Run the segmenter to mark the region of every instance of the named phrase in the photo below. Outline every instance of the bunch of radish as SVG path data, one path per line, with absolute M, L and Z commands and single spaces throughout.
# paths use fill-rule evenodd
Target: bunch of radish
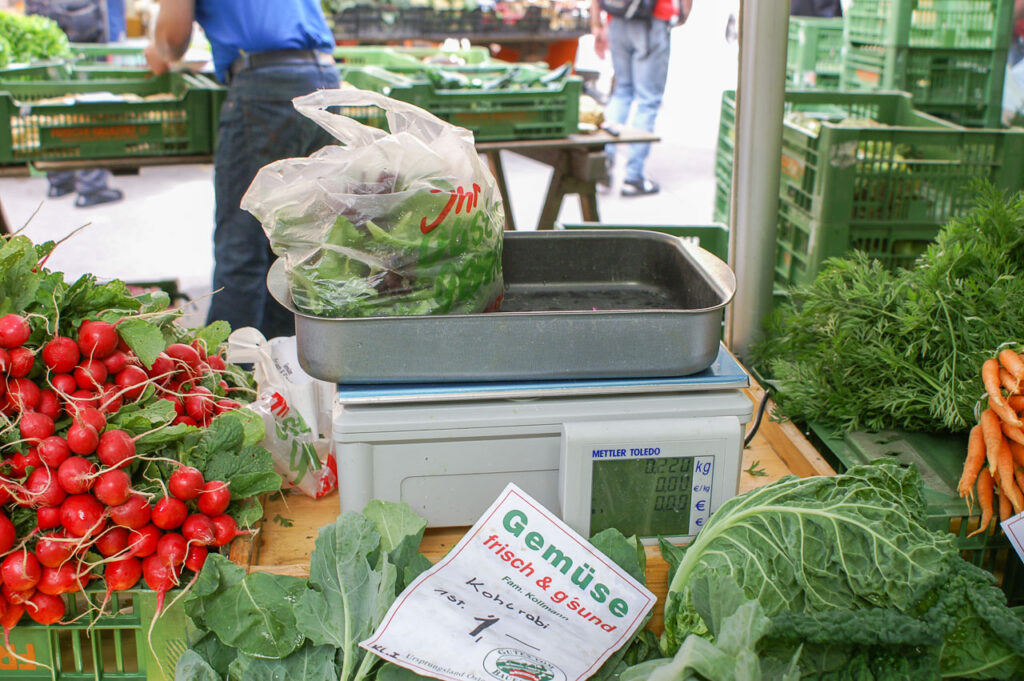
M 240 402 L 226 398 L 228 386 L 219 376 L 226 369 L 223 357 L 208 352 L 202 343 L 170 343 L 147 367 L 121 338 L 115 325 L 101 320 L 83 320 L 72 336 L 48 335 L 32 345 L 30 319 L 13 313 L 0 317 L 0 430 L 5 436 L 0 457 L 0 624 L 7 634 L 23 615 L 41 624 L 57 624 L 65 618 L 64 594 L 77 592 L 94 580 L 103 580 L 107 593 L 133 588 L 141 581 L 158 593 L 158 612 L 166 591 L 182 582 L 185 571 L 199 572 L 209 550 L 226 545 L 240 532 L 233 518 L 225 513 L 231 498 L 227 481 L 205 480 L 198 469 L 170 462 L 173 471 L 159 493 L 137 490 L 132 475 L 144 458 L 135 451 L 137 438 L 107 422 L 122 408 L 141 399 L 171 401 L 176 415 L 167 425 L 206 426 L 217 414 L 240 408 Z M 35 528 L 19 537 L 10 515 L 17 510 L 35 512 Z

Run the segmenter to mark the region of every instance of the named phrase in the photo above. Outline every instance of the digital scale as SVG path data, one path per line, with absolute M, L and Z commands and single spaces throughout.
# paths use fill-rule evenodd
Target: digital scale
M 752 417 L 752 402 L 741 390 L 750 384 L 746 372 L 722 345 L 716 359 L 707 370 L 686 377 L 432 384 L 339 385 L 333 423 L 342 511 L 360 511 L 373 499 L 407 503 L 433 527 L 471 526 L 511 481 L 586 537 L 610 526 L 653 542 L 659 536 L 683 541 L 695 535 L 719 506 L 737 493 L 745 427 Z

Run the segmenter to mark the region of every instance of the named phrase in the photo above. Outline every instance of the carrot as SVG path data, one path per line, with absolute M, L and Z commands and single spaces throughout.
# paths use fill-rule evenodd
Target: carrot
M 999 372 L 1001 385 L 1006 390 L 1008 394 L 1013 395 L 1019 393 L 1020 385 L 1019 380 L 1012 376 L 1008 370 L 1001 368 Z
M 1007 398 L 1007 403 L 1011 410 L 1018 413 L 1024 410 L 1024 395 L 1012 395 Z
M 998 355 L 998 362 L 1019 382 L 1024 380 L 1024 359 L 1011 348 L 1004 348 Z
M 1000 449 L 998 455 L 998 468 L 1000 484 L 1000 494 L 1007 497 L 1012 505 L 1015 513 L 1024 512 L 1024 495 L 1016 484 L 1014 476 L 1014 461 L 1007 441 L 1003 439 L 1000 444 Z
M 991 409 L 985 409 L 982 413 L 980 419 L 980 425 L 982 432 L 986 450 L 986 456 L 988 464 L 988 471 L 992 476 L 996 473 L 998 465 L 998 456 L 1001 446 L 1000 444 L 1004 439 L 999 418 Z
M 1021 422 L 1016 413 L 1010 409 L 1002 394 L 1002 385 L 1000 379 L 1000 365 L 998 359 L 990 358 L 982 364 L 982 378 L 989 400 L 989 408 L 994 412 L 1004 421 L 1018 427 L 1024 427 L 1024 423 Z
M 1024 469 L 1020 468 L 1015 469 L 1015 477 L 1017 484 L 1020 489 L 1024 489 Z
M 1012 426 L 1004 422 L 1003 421 L 1002 426 L 1003 433 L 1008 440 L 1024 445 L 1024 431 L 1020 428 Z
M 959 497 L 967 499 L 968 509 L 968 516 L 971 512 L 974 496 L 974 487 L 979 473 L 986 462 L 986 448 L 980 424 L 971 429 L 968 442 L 967 453 L 961 478 L 958 485 Z
M 993 506 L 994 485 L 992 476 L 987 469 L 982 469 L 978 477 L 977 486 L 979 504 L 982 514 L 978 529 L 968 535 L 969 538 L 986 531 L 991 523 L 994 511 Z
M 1001 493 L 998 495 L 999 499 L 999 517 L 1002 522 L 1014 516 L 1011 502 L 1006 494 Z
M 1024 467 L 1024 445 L 1011 439 L 1008 443 L 1011 450 L 1011 454 L 1017 467 Z

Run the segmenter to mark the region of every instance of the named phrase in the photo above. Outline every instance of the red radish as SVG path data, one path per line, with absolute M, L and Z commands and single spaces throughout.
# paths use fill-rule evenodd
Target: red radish
M 172 377 L 175 370 L 175 366 L 174 362 L 164 351 L 157 355 L 152 365 L 147 372 L 150 378 L 160 383 L 165 383 Z
M 101 359 L 107 357 L 117 349 L 119 338 L 114 325 L 100 320 L 95 321 L 83 321 L 78 328 L 77 341 L 78 346 L 83 356 Z
M 23 345 L 29 338 L 31 334 L 31 328 L 27 320 L 19 315 L 11 313 L 0 317 L 0 347 L 7 348 L 11 348 Z
M 61 465 L 71 454 L 70 450 L 65 439 L 59 436 L 52 435 L 42 440 L 37 448 L 39 459 L 47 466 L 55 469 Z
M 184 404 L 186 413 L 198 422 L 202 422 L 208 419 L 212 415 L 215 398 L 214 394 L 208 389 L 202 386 L 195 386 L 184 398 Z
M 7 553 L 13 546 L 17 538 L 15 529 L 12 522 L 5 513 L 0 512 L 0 555 Z
M 29 600 L 35 593 L 35 587 L 25 590 L 15 590 L 8 585 L 4 584 L 0 593 L 9 603 L 16 604 L 23 604 Z
M 102 360 L 110 375 L 116 375 L 130 364 L 132 360 L 132 356 L 120 350 L 116 350 Z
M 26 612 L 32 620 L 39 624 L 46 625 L 52 625 L 58 623 L 64 616 L 66 607 L 63 598 L 38 591 L 26 604 Z
M 102 525 L 105 519 L 105 507 L 91 495 L 87 494 L 70 495 L 61 506 L 61 521 L 63 526 L 72 537 L 91 537 L 95 535 L 102 529 Z
M 96 540 L 93 545 L 100 554 L 105 557 L 110 557 L 121 553 L 127 549 L 131 536 L 128 529 L 116 525 L 105 530 Z
M 85 390 L 95 390 L 106 381 L 108 374 L 106 367 L 102 362 L 96 359 L 85 359 L 73 370 L 72 374 L 79 388 Z
M 4 635 L 4 646 L 8 652 L 12 649 L 9 637 L 10 632 L 22 617 L 25 611 L 24 604 L 8 603 L 7 607 L 0 616 L 0 625 L 3 629 Z
M 19 378 L 27 376 L 31 371 L 34 365 L 35 357 L 32 351 L 25 347 L 14 347 L 8 353 L 10 361 L 8 372 L 9 377 L 14 378 Z
M 71 373 L 80 360 L 80 353 L 77 343 L 69 337 L 57 336 L 43 346 L 42 353 L 43 361 L 52 372 L 60 374 Z
M 173 496 L 183 501 L 188 501 L 197 497 L 203 488 L 204 480 L 202 473 L 197 469 L 190 466 L 182 465 L 175 470 L 170 476 L 168 482 L 168 488 Z
M 185 425 L 195 427 L 199 426 L 199 424 L 196 420 L 189 416 L 178 416 L 172 421 L 172 425 Z
M 68 430 L 66 437 L 69 449 L 76 454 L 85 455 L 89 455 L 94 452 L 99 443 L 99 435 L 96 429 L 90 425 L 79 423 L 73 423 Z
M 35 554 L 42 566 L 49 567 L 56 567 L 70 559 L 74 554 L 76 542 L 69 539 L 63 531 L 60 531 L 42 536 L 36 544 Z
M 214 528 L 214 539 L 213 546 L 218 547 L 224 546 L 230 543 L 235 537 L 245 533 L 239 531 L 236 522 L 232 516 L 224 514 L 210 518 Z
M 96 454 L 100 462 L 105 466 L 113 468 L 120 468 L 125 466 L 134 458 L 136 453 L 134 441 L 127 432 L 117 429 L 111 429 L 103 432 L 99 437 L 98 445 L 96 449 Z
M 53 386 L 54 390 L 63 395 L 68 396 L 75 392 L 78 388 L 74 378 L 70 373 L 53 374 L 50 378 L 50 385 Z
M 56 471 L 56 476 L 61 486 L 69 495 L 81 495 L 90 490 L 94 484 L 97 470 L 93 462 L 83 457 L 73 456 L 65 460 Z
M 230 502 L 230 492 L 226 483 L 221 481 L 210 481 L 205 484 L 197 500 L 197 504 L 199 511 L 211 517 L 223 514 L 227 508 Z
M 151 521 L 151 507 L 142 495 L 134 495 L 121 505 L 111 507 L 109 511 L 112 521 L 116 524 L 131 529 L 139 529 Z
M 123 405 L 123 400 L 118 387 L 111 383 L 106 383 L 101 388 L 99 392 L 99 408 L 102 413 L 107 414 L 112 414 L 118 412 Z
M 199 338 L 195 338 L 190 345 L 190 346 L 198 352 L 201 362 L 206 362 L 208 357 L 206 345 L 206 341 Z
M 73 415 L 75 422 L 87 424 L 93 427 L 97 432 L 101 432 L 107 425 L 107 420 L 103 413 L 97 408 L 85 406 L 77 409 Z
M 54 529 L 60 527 L 60 511 L 58 506 L 44 506 L 36 508 L 37 520 L 37 526 L 39 530 Z
M 0 506 L 9 502 L 12 500 L 11 485 L 13 484 L 0 477 Z M 0 549 L 0 556 L 4 552 Z
M 24 486 L 29 495 L 32 505 L 46 507 L 59 506 L 68 494 L 60 482 L 59 470 L 52 469 L 40 466 L 34 469 L 27 479 Z
M 129 400 L 134 400 L 139 398 L 143 393 L 150 380 L 150 376 L 140 367 L 133 365 L 128 365 L 116 374 L 114 378 L 114 382 L 119 388 L 123 390 L 124 397 Z
M 173 405 L 176 413 L 180 418 L 184 413 L 184 407 L 181 401 L 177 396 L 173 395 L 169 395 L 165 394 L 160 396 L 160 399 L 164 399 L 170 401 Z
M 0 564 L 0 576 L 4 585 L 14 591 L 25 591 L 35 588 L 42 576 L 42 568 L 36 556 L 27 549 L 23 548 L 8 555 Z
M 113 507 L 119 506 L 128 501 L 132 493 L 130 476 L 124 471 L 120 469 L 113 469 L 104 472 L 98 476 L 92 490 L 93 494 L 103 504 Z
M 55 391 L 47 388 L 40 389 L 40 400 L 36 410 L 40 413 L 44 414 L 49 417 L 54 421 L 59 420 L 61 413 L 61 406 L 60 401 Z
M 127 546 L 130 556 L 141 558 L 147 557 L 155 553 L 157 549 L 159 539 L 163 534 L 159 528 L 152 524 L 148 524 L 136 530 L 130 532 Z
M 81 572 L 81 567 L 76 563 L 68 562 L 56 567 L 43 567 L 41 578 L 36 588 L 38 592 L 50 595 L 58 595 L 80 591 L 84 586 L 87 579 Z
M 39 403 L 41 394 L 40 389 L 34 382 L 26 378 L 14 378 L 7 381 L 7 401 L 19 411 L 28 411 L 35 410 Z
M 10 356 L 6 349 L 0 348 L 0 372 L 5 374 L 9 371 L 11 364 Z
M 184 502 L 173 497 L 162 497 L 154 504 L 152 512 L 152 523 L 163 530 L 172 530 L 181 526 L 188 514 L 188 509 Z
M 227 399 L 220 399 L 215 402 L 213 412 L 215 416 L 223 413 L 240 409 L 242 405 L 238 401 Z
M 172 532 L 168 532 L 158 539 L 156 554 L 158 557 L 169 565 L 177 567 L 183 564 L 188 551 L 188 541 L 180 534 Z
M 212 370 L 218 372 L 224 371 L 226 369 L 226 365 L 225 361 L 221 356 L 217 355 L 209 355 L 207 358 L 207 362 Z
M 30 441 L 36 444 L 40 441 L 52 435 L 55 429 L 54 420 L 50 417 L 44 414 L 37 412 L 23 412 L 19 425 L 19 430 L 22 438 Z
M 142 561 L 142 569 L 145 582 L 149 588 L 157 593 L 156 611 L 154 617 L 158 616 L 162 611 L 166 592 L 178 584 L 178 571 L 155 555 L 151 555 Z
M 108 594 L 114 591 L 121 591 L 133 588 L 138 582 L 142 575 L 142 561 L 137 558 L 130 557 L 120 560 L 111 562 L 105 567 L 103 577 L 106 582 Z
M 191 543 L 203 546 L 211 545 L 216 541 L 215 533 L 215 529 L 211 520 L 208 516 L 199 513 L 188 516 L 182 526 L 182 533 L 187 540 Z
M 208 551 L 205 547 L 193 545 L 189 547 L 187 555 L 184 562 L 185 567 L 197 573 L 201 571 L 207 557 Z
M 25 453 L 17 452 L 4 462 L 10 466 L 12 476 L 18 478 L 24 477 L 27 473 L 29 468 L 38 467 L 41 463 L 36 447 L 30 447 Z
M 176 362 L 175 368 L 179 369 L 184 368 L 180 365 L 184 364 L 189 373 L 197 369 L 201 361 L 200 353 L 194 347 L 180 343 L 172 343 L 165 348 L 165 352 L 170 358 Z

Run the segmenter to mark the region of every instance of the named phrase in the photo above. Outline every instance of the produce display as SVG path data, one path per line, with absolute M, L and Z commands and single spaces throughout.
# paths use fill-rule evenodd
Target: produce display
M 37 15 L 23 15 L 0 11 L 0 69 L 11 63 L 25 63 L 69 55 L 70 51 L 68 37 L 55 21 L 49 18 Z
M 952 535 L 926 530 L 921 476 L 915 469 L 886 463 L 853 468 L 841 475 L 800 478 L 790 476 L 725 502 L 687 548 L 661 544 L 671 569 L 662 650 L 673 658 L 645 662 L 620 674 L 621 681 L 704 679 L 727 681 L 734 679 L 937 679 L 942 678 L 1019 679 L 1024 672 L 1024 622 L 1010 610 L 992 575 L 961 559 Z
M 891 272 L 859 252 L 830 260 L 812 284 L 789 289 L 788 302 L 776 307 L 767 321 L 765 338 L 752 349 L 754 364 L 768 379 L 781 416 L 804 423 L 817 422 L 838 432 L 896 430 L 935 432 L 966 432 L 975 421 L 974 405 L 985 390 L 977 369 L 1008 339 L 1018 338 L 1024 326 L 1024 308 L 1015 303 L 1024 290 L 1024 193 L 1007 197 L 992 188 L 979 186 L 975 207 L 968 215 L 951 220 L 910 269 Z
M 982 363 L 981 374 L 987 400 L 987 407 L 981 411 L 978 424 L 971 428 L 963 471 L 958 487 L 959 496 L 967 500 L 969 512 L 973 505 L 975 489 L 982 515 L 978 527 L 970 536 L 987 532 L 998 511 L 998 519 L 1005 520 L 1024 511 L 1024 433 L 1020 413 L 1024 411 L 1024 398 L 1020 384 L 1024 377 L 1024 360 L 1012 347 L 1006 347 Z M 998 493 L 998 503 L 994 500 Z
M 0 415 L 0 578 L 0 624 L 7 635 L 23 616 L 42 624 L 61 624 L 65 614 L 64 595 L 95 587 L 109 594 L 144 584 L 158 593 L 158 611 L 166 591 L 192 580 L 207 558 L 263 517 L 258 496 L 281 488 L 270 454 L 259 445 L 266 434 L 262 418 L 242 408 L 254 395 L 250 374 L 223 360 L 222 347 L 230 330 L 223 321 L 190 331 L 176 324 L 181 312 L 168 309 L 168 295 L 160 291 L 133 296 L 123 281 L 100 282 L 90 274 L 70 283 L 44 267 L 55 243 L 36 245 L 17 235 L 0 242 Z
M 184 601 L 186 612 L 202 635 L 178 661 L 175 681 L 266 679 L 275 678 L 400 681 L 423 678 L 357 647 L 375 631 L 398 594 L 432 563 L 418 551 L 426 523 L 406 505 L 373 500 L 361 513 L 347 512 L 319 531 L 311 557 L 309 579 L 258 572 L 249 573 L 220 556 L 211 556 Z M 591 539 L 592 544 L 643 584 L 645 566 L 643 549 L 637 538 L 627 538 L 615 530 L 607 530 Z M 605 680 L 657 651 L 652 633 L 641 631 L 603 666 L 593 678 Z

